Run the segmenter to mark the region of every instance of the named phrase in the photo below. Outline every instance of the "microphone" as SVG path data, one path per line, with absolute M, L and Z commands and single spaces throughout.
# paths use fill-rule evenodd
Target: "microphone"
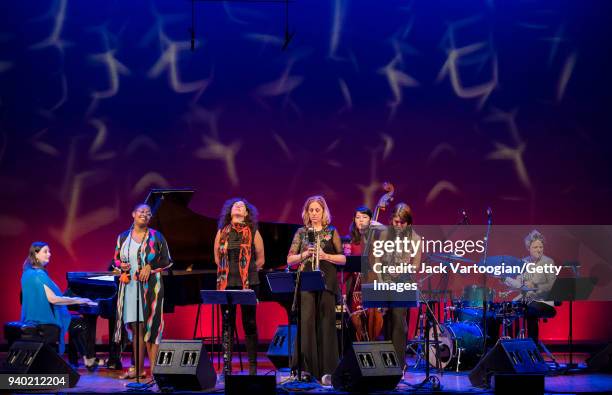
M 492 211 L 491 207 L 488 207 L 486 211 L 487 217 L 487 224 L 490 225 L 492 224 Z
M 459 213 L 462 217 L 462 222 L 461 220 L 460 224 L 465 224 L 465 225 L 469 224 L 469 220 L 468 215 L 466 209 L 461 209 L 460 208 Z

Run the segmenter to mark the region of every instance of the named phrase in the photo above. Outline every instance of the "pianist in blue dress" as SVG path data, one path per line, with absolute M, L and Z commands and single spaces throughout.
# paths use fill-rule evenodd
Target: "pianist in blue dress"
M 265 258 L 263 240 L 257 228 L 257 209 L 244 199 L 234 198 L 226 201 L 221 211 L 218 223 L 218 229 L 214 244 L 215 261 L 217 265 L 217 290 L 235 290 L 252 289 L 258 295 L 259 287 L 259 277 L 257 272 L 263 267 Z M 258 339 L 256 321 L 256 305 L 241 305 L 242 321 L 249 364 L 249 374 L 253 375 L 257 374 L 257 347 Z M 233 339 L 236 317 L 236 305 L 223 305 L 223 338 L 224 360 L 224 375 L 231 375 L 231 366 Z
M 171 266 L 170 254 L 166 240 L 161 233 L 148 227 L 152 215 L 150 206 L 143 204 L 138 204 L 132 212 L 133 224 L 130 229 L 120 234 L 117 239 L 114 258 L 115 266 L 121 269 L 122 273 L 119 284 L 117 304 L 117 318 L 114 336 L 114 341 L 120 344 L 123 325 L 127 325 L 131 334 L 135 334 L 137 323 L 139 327 L 139 355 L 134 355 L 134 360 L 138 367 L 141 377 L 146 377 L 144 370 L 144 350 L 146 349 L 152 368 L 161 340 L 164 327 L 163 310 L 164 291 L 161 272 Z M 135 378 L 136 374 L 135 370 L 129 369 L 120 378 Z M 140 289 L 139 305 L 137 310 L 137 296 Z
M 23 272 L 21 280 L 22 294 L 22 302 L 21 321 L 36 325 L 41 338 L 47 344 L 54 345 L 59 342 L 59 353 L 63 354 L 65 347 L 64 337 L 70 326 L 71 318 L 66 305 L 87 304 L 96 305 L 90 299 L 75 297 L 63 297 L 59 288 L 49 276 L 46 268 L 50 260 L 51 254 L 49 244 L 38 241 L 32 244 L 23 266 Z

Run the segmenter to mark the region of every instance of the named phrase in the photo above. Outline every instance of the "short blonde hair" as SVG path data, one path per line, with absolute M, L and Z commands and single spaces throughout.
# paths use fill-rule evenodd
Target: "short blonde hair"
M 538 230 L 534 229 L 526 236 L 524 240 L 525 246 L 528 251 L 530 248 L 532 243 L 539 240 L 540 241 L 541 241 L 543 245 L 545 243 L 545 239 L 542 233 L 541 234 Z
M 307 199 L 303 207 L 302 216 L 303 222 L 306 227 L 311 226 L 311 222 L 308 214 L 308 210 L 310 205 L 315 202 L 322 206 L 323 211 L 322 222 L 323 228 L 331 223 L 331 214 L 328 207 L 326 202 L 322 195 L 316 195 L 308 198 Z

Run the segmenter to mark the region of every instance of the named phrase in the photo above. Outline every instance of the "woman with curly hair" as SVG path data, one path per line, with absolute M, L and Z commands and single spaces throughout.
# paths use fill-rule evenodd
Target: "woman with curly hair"
M 259 277 L 257 272 L 262 268 L 265 260 L 263 240 L 258 230 L 257 209 L 245 199 L 239 198 L 233 198 L 225 201 L 219 217 L 218 228 L 214 244 L 214 256 L 217 267 L 217 290 L 234 290 L 253 289 L 257 295 L 259 291 Z M 242 321 L 249 364 L 249 375 L 257 375 L 257 349 L 258 339 L 256 321 L 256 305 L 241 305 Z M 236 324 L 236 305 L 223 305 L 223 331 L 224 375 L 231 375 L 231 368 L 234 329 Z

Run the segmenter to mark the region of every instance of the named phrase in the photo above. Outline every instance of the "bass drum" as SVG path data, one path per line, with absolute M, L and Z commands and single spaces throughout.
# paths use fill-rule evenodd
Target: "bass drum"
M 479 325 L 473 322 L 448 322 L 441 325 L 442 329 L 438 334 L 439 346 L 439 355 L 437 351 L 435 344 L 430 344 L 429 359 L 430 366 L 436 367 L 436 356 L 439 357 L 440 368 L 445 369 L 469 370 L 475 366 L 479 360 L 482 354 L 483 334 Z M 432 342 L 434 341 L 434 332 L 432 327 L 429 333 L 429 337 Z

